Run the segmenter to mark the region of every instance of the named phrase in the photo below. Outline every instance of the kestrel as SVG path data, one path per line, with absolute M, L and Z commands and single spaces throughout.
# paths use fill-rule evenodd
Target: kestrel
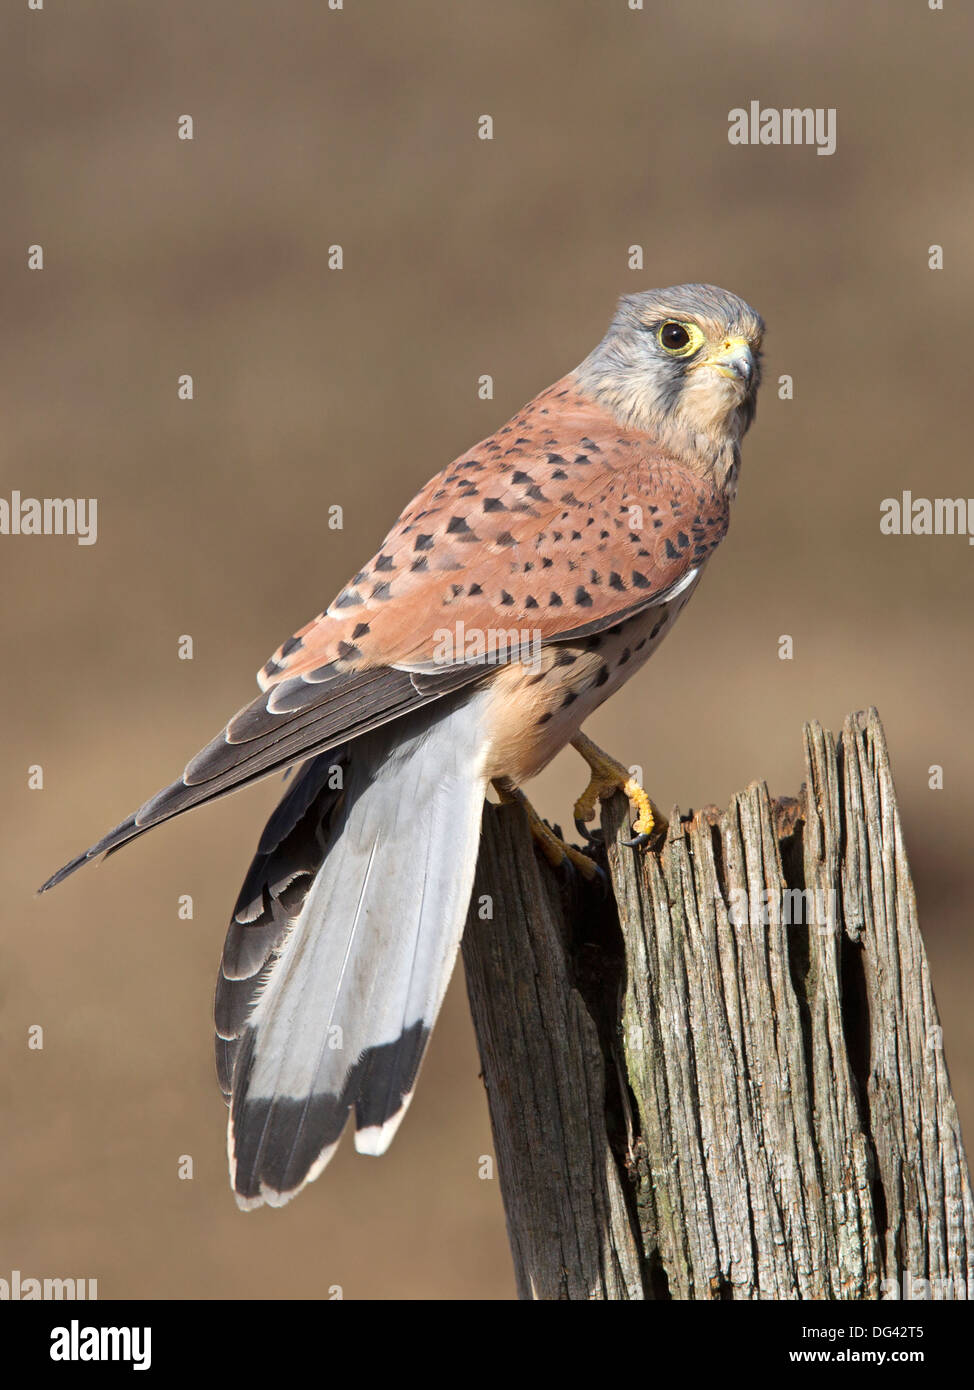
M 641 787 L 579 732 L 585 719 L 646 661 L 672 625 L 726 531 L 738 476 L 741 440 L 754 416 L 764 322 L 742 299 L 711 285 L 691 284 L 622 297 L 606 337 L 583 362 L 434 477 L 406 508 L 375 555 L 320 614 L 283 644 L 257 675 L 261 693 L 187 764 L 183 776 L 47 881 L 48 889 L 90 859 L 191 808 L 294 764 L 301 764 L 265 829 L 230 922 L 215 994 L 217 1067 L 229 1108 L 228 1147 L 232 1183 L 240 1206 L 281 1205 L 324 1169 L 354 1108 L 356 1149 L 372 1155 L 385 1151 L 405 1113 L 457 953 L 473 884 L 484 795 L 491 782 L 508 798 L 570 742 L 588 759 L 593 775 L 575 810 L 580 825 L 594 814 L 597 799 L 622 785 L 636 803 L 638 839 L 652 828 L 653 808 Z M 567 851 L 534 816 L 532 825 L 555 860 Z

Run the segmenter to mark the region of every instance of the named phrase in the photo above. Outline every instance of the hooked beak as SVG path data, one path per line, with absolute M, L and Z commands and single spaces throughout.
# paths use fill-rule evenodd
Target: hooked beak
M 719 374 L 742 383 L 746 390 L 751 384 L 755 369 L 755 358 L 749 343 L 743 338 L 726 339 L 720 350 L 709 359 L 708 364 Z

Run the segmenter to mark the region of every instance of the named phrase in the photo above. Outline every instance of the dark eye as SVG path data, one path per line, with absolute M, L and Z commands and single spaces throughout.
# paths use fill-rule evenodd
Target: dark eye
M 678 351 L 686 347 L 690 341 L 690 336 L 686 328 L 680 323 L 673 321 L 669 321 L 663 324 L 659 332 L 659 341 L 664 348 L 671 351 Z

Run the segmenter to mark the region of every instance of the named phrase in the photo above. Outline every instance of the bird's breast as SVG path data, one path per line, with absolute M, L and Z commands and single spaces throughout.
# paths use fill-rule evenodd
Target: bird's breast
M 486 716 L 490 749 L 487 760 L 487 776 L 507 779 L 516 786 L 534 776 L 575 736 L 585 720 L 649 658 L 666 635 L 696 585 L 696 580 L 671 600 L 648 609 L 602 633 L 541 648 L 536 659 L 500 667 L 491 680 Z

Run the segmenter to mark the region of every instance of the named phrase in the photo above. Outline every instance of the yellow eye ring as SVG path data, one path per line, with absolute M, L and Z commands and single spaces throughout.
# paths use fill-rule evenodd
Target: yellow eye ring
M 705 341 L 703 332 L 693 323 L 669 319 L 661 324 L 656 335 L 660 345 L 667 354 L 676 357 L 687 357 L 696 352 Z

